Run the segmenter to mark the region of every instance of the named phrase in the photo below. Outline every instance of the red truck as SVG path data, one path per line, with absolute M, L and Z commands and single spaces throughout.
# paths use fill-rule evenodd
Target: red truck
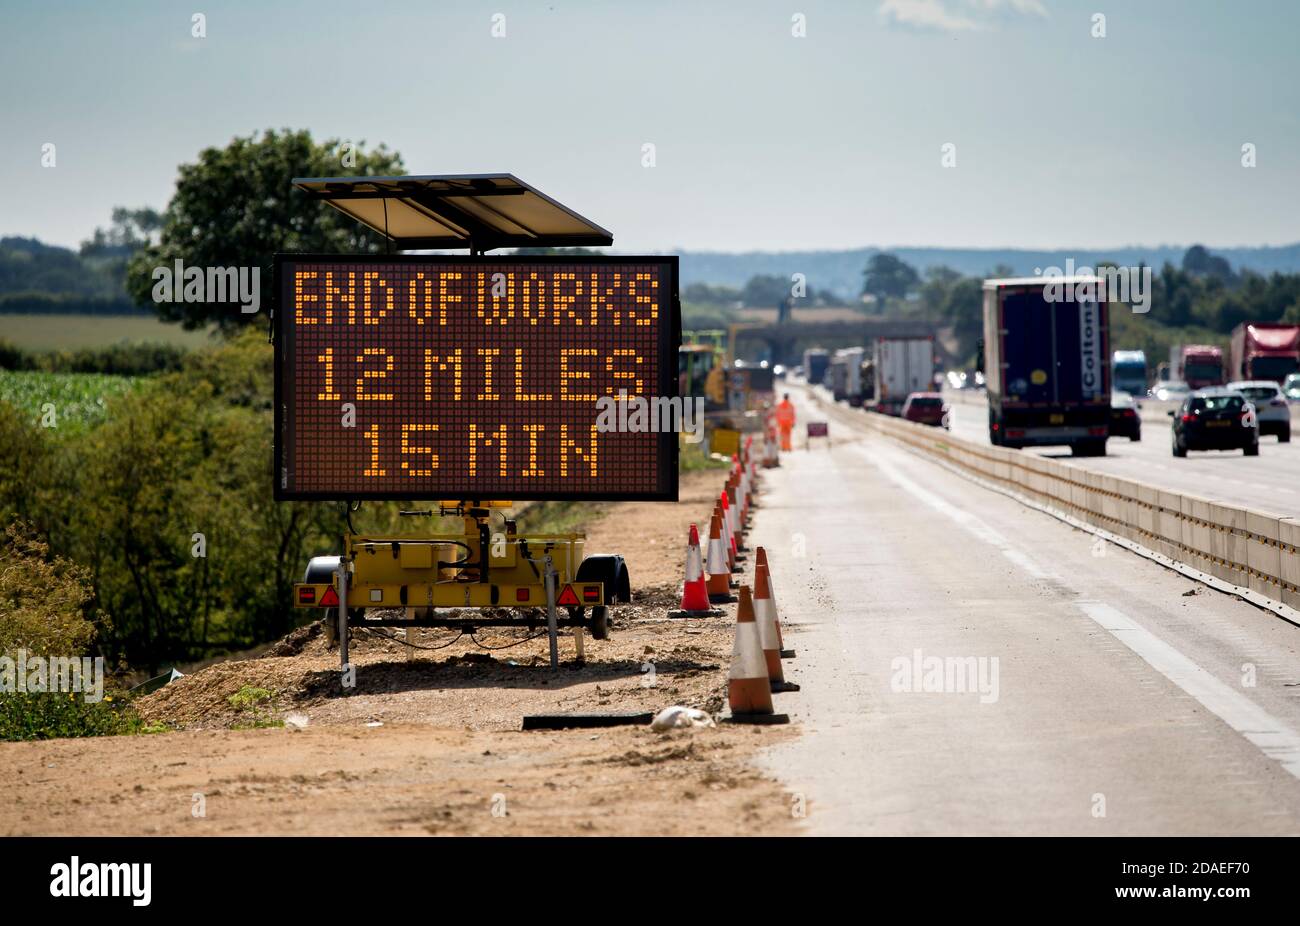
M 1192 389 L 1196 389 L 1224 384 L 1223 353 L 1221 347 L 1209 345 L 1184 345 L 1174 349 L 1172 358 L 1174 362 L 1173 375 L 1184 382 Z
M 1230 353 L 1230 378 L 1237 380 L 1271 380 L 1281 384 L 1288 375 L 1300 369 L 1300 324 L 1254 322 L 1240 324 L 1232 331 Z

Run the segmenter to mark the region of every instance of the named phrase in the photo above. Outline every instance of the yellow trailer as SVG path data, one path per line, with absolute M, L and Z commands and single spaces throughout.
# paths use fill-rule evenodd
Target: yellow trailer
M 312 558 L 302 582 L 293 587 L 296 608 L 326 608 L 327 639 L 340 645 L 343 666 L 348 665 L 347 644 L 353 629 L 374 627 L 447 627 L 471 633 L 483 626 L 546 627 L 552 634 L 560 626 L 582 628 L 599 641 L 609 636 L 609 607 L 630 600 L 630 582 L 625 562 L 620 554 L 586 555 L 583 533 L 519 535 L 515 520 L 503 514 L 510 502 L 440 502 L 437 514 L 462 517 L 462 531 L 395 535 L 345 534 L 342 555 Z M 433 516 L 434 510 L 402 512 L 410 516 Z M 493 513 L 501 516 L 494 526 Z

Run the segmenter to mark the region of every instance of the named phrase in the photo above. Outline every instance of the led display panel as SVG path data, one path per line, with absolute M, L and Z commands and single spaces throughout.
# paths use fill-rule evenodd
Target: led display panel
M 445 499 L 676 500 L 678 438 L 663 426 L 669 416 L 627 414 L 640 402 L 665 408 L 677 397 L 676 369 L 680 332 L 676 257 L 485 257 L 277 255 L 275 489 L 279 499 Z

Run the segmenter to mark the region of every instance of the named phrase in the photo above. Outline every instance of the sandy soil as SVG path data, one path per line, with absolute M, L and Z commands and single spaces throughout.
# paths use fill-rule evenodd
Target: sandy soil
M 718 471 L 683 474 L 681 503 L 607 505 L 588 528 L 590 551 L 618 551 L 627 555 L 634 586 L 633 603 L 616 609 L 609 641 L 586 640 L 586 661 L 577 663 L 572 635 L 562 636 L 559 674 L 548 669 L 546 639 L 520 630 L 484 630 L 475 641 L 446 630 L 418 630 L 414 649 L 375 635 L 355 640 L 356 689 L 345 693 L 339 685 L 337 650 L 327 650 L 319 623 L 302 628 L 260 657 L 209 666 L 136 702 L 143 717 L 178 731 L 158 735 L 0 744 L 0 776 L 17 785 L 0 792 L 0 832 L 11 834 L 356 833 L 651 833 L 776 833 L 793 831 L 789 794 L 748 764 L 754 749 L 794 735 L 790 729 L 729 726 L 656 735 L 643 726 L 531 733 L 519 730 L 523 714 L 586 711 L 656 711 L 676 703 L 716 712 L 723 707 L 734 616 L 679 622 L 663 616 L 676 604 L 688 523 L 704 519 L 723 476 Z M 269 691 L 270 699 L 251 707 L 232 706 L 231 697 L 251 687 Z M 306 727 L 257 727 L 287 718 Z M 200 794 L 205 816 L 192 815 Z

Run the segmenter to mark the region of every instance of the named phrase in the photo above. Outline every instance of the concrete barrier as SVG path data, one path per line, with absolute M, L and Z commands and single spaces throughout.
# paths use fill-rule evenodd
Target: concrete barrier
M 1300 611 L 1300 519 L 1215 502 L 1211 500 L 1093 471 L 1066 462 L 962 439 L 942 430 L 878 414 L 866 414 L 863 419 L 870 428 L 935 458 L 1004 487 L 1046 507 L 1125 538 L 1183 564 Z

